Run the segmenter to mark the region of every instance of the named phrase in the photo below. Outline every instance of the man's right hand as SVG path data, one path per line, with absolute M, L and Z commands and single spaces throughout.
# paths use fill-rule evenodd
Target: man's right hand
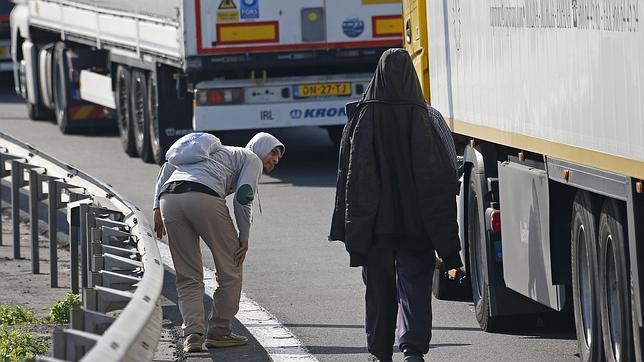
M 154 210 L 154 230 L 156 234 L 156 237 L 160 239 L 161 238 L 166 234 L 164 226 L 162 217 L 159 208 L 155 209 Z

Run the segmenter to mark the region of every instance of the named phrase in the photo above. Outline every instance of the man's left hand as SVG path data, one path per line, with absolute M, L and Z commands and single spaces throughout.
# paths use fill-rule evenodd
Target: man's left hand
M 241 245 L 239 249 L 235 252 L 235 261 L 237 265 L 237 266 L 241 266 L 243 263 L 245 259 L 246 254 L 248 250 L 248 244 L 247 242 L 245 243 L 241 243 Z

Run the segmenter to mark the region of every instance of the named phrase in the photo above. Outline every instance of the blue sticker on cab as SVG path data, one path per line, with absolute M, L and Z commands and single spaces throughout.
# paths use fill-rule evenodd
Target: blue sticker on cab
M 240 13 L 240 19 L 259 19 L 259 0 L 241 0 Z
M 363 33 L 364 29 L 364 21 L 359 18 L 349 18 L 344 20 L 342 24 L 342 29 L 345 35 L 351 38 L 355 38 L 359 36 Z

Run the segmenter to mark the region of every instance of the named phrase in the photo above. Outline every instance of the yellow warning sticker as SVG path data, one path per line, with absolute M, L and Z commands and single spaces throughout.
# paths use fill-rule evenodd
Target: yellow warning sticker
M 240 20 L 240 13 L 237 9 L 232 11 L 218 11 L 217 14 L 217 23 L 239 22 Z
M 400 0 L 362 0 L 362 4 L 367 5 L 377 4 L 394 3 L 399 3 L 402 1 Z
M 218 8 L 220 10 L 228 10 L 237 9 L 236 4 L 235 6 L 234 0 L 222 0 Z

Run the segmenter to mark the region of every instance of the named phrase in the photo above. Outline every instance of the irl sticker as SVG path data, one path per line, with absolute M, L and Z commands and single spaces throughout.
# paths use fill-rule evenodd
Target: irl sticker
M 345 34 L 346 35 L 351 38 L 355 38 L 359 36 L 363 33 L 364 29 L 364 21 L 359 18 L 349 18 L 344 20 L 342 24 L 342 29 Z
M 259 19 L 259 0 L 241 0 L 240 13 L 242 19 Z

